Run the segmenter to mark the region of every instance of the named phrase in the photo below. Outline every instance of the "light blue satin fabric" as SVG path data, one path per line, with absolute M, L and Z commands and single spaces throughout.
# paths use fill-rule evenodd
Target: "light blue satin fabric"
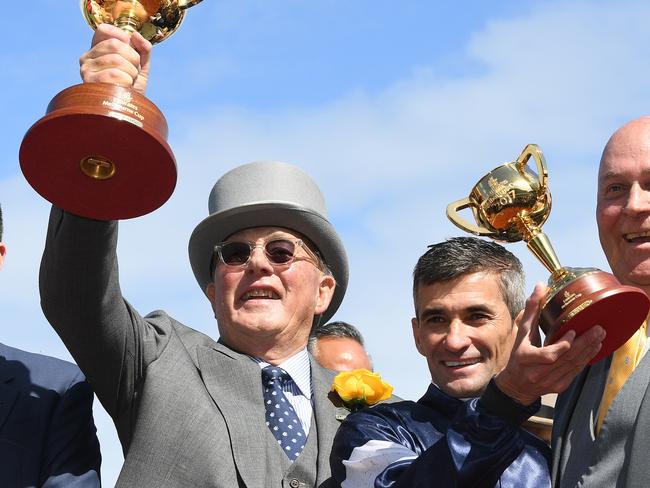
M 355 475 L 353 469 L 364 469 L 364 455 L 369 459 L 367 465 L 377 469 L 377 477 L 365 486 L 373 488 L 463 487 L 536 488 L 550 488 L 550 449 L 544 442 L 513 423 L 488 411 L 475 398 L 465 402 L 448 396 L 432 384 L 426 394 L 416 403 L 410 401 L 379 405 L 348 416 L 337 433 L 331 457 L 332 474 L 338 485 L 346 486 Z M 390 459 L 389 455 L 373 458 L 372 446 L 379 443 L 367 443 L 378 440 L 384 452 L 391 451 L 390 446 L 395 446 L 396 457 L 404 458 L 404 452 L 412 452 L 411 459 Z M 387 465 L 377 467 L 378 459 Z

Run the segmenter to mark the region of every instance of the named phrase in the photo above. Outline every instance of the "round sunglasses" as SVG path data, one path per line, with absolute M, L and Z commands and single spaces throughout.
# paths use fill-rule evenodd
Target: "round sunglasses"
M 298 239 L 294 240 L 284 239 L 275 239 L 259 244 L 253 243 L 246 241 L 233 241 L 225 242 L 215 246 L 214 250 L 213 267 L 216 258 L 226 265 L 232 267 L 243 267 L 247 265 L 250 260 L 253 250 L 259 247 L 263 248 L 265 256 L 271 265 L 276 266 L 287 266 L 291 264 L 296 257 L 296 253 L 297 247 L 302 247 L 315 262 L 316 266 L 321 269 L 321 260 L 302 240 Z

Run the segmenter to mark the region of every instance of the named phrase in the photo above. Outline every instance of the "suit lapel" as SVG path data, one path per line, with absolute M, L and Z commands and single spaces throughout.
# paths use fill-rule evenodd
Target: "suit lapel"
M 650 450 L 650 438 L 647 434 L 650 430 L 650 388 L 646 382 L 642 401 L 639 410 L 633 432 L 632 441 L 632 445 L 630 452 L 629 469 L 625 481 L 628 486 L 650 486 L 650 470 L 647 469 L 647 455 Z M 646 363 L 645 367 L 649 367 Z
M 310 356 L 312 379 L 314 416 L 317 428 L 318 440 L 318 457 L 317 462 L 318 484 L 324 481 L 323 473 L 330 473 L 329 460 L 329 456 L 331 451 L 334 438 L 340 422 L 337 418 L 337 411 L 345 409 L 337 409 L 327 397 L 331 387 L 334 374 L 326 370 L 316 363 L 314 359 Z
M 199 366 L 203 380 L 210 395 L 225 419 L 229 433 L 234 460 L 238 471 L 246 486 L 251 487 L 266 486 L 264 477 L 266 458 L 266 427 L 261 385 L 261 374 L 259 366 L 248 357 L 234 352 L 222 344 L 218 344 L 213 347 L 198 347 Z
M 625 486 L 650 486 L 650 472 L 647 468 L 647 455 L 650 444 L 648 440 L 648 416 L 649 411 L 648 398 L 648 386 L 650 379 L 650 355 L 646 353 L 644 357 L 627 380 L 615 397 L 604 420 L 603 427 L 596 441 L 600 451 L 611 449 L 614 432 L 623 432 L 625 436 L 625 457 L 622 461 L 618 481 Z M 630 447 L 626 447 L 628 443 L 632 443 Z
M 561 394 L 555 407 L 555 416 L 553 421 L 552 434 L 552 480 L 559 482 L 557 478 L 558 473 L 558 469 L 561 463 L 564 442 L 571 417 L 579 397 L 583 389 L 584 384 L 591 367 L 587 367 L 576 377 L 567 390 Z

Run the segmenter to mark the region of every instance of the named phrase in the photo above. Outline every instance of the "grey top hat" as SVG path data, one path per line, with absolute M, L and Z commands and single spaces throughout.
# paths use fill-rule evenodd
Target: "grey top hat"
M 328 219 L 324 199 L 316 183 L 303 171 L 291 165 L 280 162 L 254 162 L 237 167 L 223 175 L 215 184 L 210 194 L 208 203 L 210 215 L 196 226 L 189 241 L 189 259 L 196 279 L 204 294 L 211 277 L 211 263 L 215 246 L 234 233 L 250 228 L 266 226 L 285 228 L 299 232 L 312 242 L 336 279 L 336 287 L 332 301 L 321 319 L 326 322 L 332 317 L 342 302 L 348 284 L 348 264 L 346 252 L 341 239 Z

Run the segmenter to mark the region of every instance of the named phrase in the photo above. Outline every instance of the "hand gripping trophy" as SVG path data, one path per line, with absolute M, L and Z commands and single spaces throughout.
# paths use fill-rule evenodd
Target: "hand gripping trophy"
M 52 203 L 76 215 L 102 220 L 125 219 L 147 214 L 160 206 L 172 195 L 176 182 L 176 164 L 174 156 L 166 141 L 168 129 L 164 116 L 158 108 L 144 96 L 129 88 L 107 83 L 84 83 L 67 88 L 55 96 L 48 106 L 46 115 L 35 123 L 27 132 L 21 144 L 19 159 L 25 177 L 36 191 Z M 184 18 L 186 10 L 202 0 L 81 0 L 81 8 L 86 20 L 94 30 L 100 23 L 110 23 L 130 33 L 138 32 L 153 44 L 163 41 L 177 30 Z
M 516 161 L 502 165 L 491 171 L 476 184 L 468 197 L 449 204 L 447 208 L 447 217 L 458 227 L 473 234 L 507 242 L 525 241 L 532 252 L 551 273 L 548 294 L 544 301 L 540 317 L 540 326 L 546 335 L 546 343 L 552 343 L 570 329 L 575 330 L 578 335 L 596 324 L 606 329 L 607 335 L 598 354 L 592 359 L 591 365 L 616 350 L 632 336 L 646 318 L 650 309 L 650 300 L 642 291 L 634 287 L 621 285 L 613 275 L 594 268 L 573 268 L 561 266 L 548 238 L 540 229 L 549 216 L 551 207 L 551 197 L 547 184 L 548 173 L 545 159 L 540 148 L 533 144 L 528 144 Z M 477 224 L 470 223 L 461 217 L 458 212 L 469 207 Z M 527 164 L 531 157 L 536 160 L 538 175 L 528 168 Z

